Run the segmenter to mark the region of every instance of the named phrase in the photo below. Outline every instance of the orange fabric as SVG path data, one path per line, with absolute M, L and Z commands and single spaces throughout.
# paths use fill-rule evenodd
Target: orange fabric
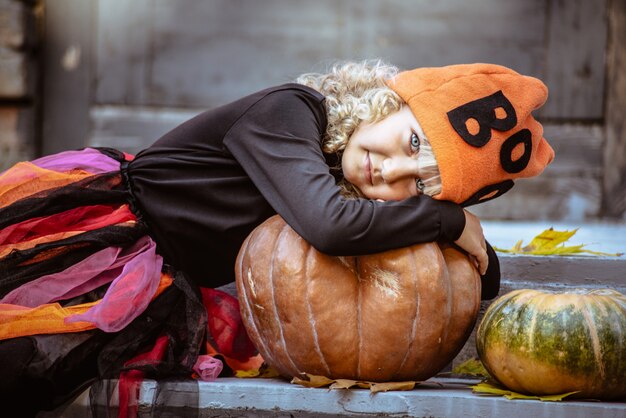
M 0 258 L 4 257 L 14 250 L 19 250 L 21 251 L 33 248 L 37 245 L 61 240 L 66 239 L 79 234 L 84 231 L 70 231 L 68 232 L 61 232 L 56 234 L 52 234 L 42 237 L 37 238 L 29 241 L 23 242 L 19 242 L 14 244 L 0 245 Z
M 29 162 L 19 162 L 0 176 L 0 208 L 7 206 L 18 200 L 38 192 L 66 185 L 83 179 L 92 175 L 92 174 L 82 170 L 77 170 L 67 173 L 61 173 L 41 168 Z
M 461 203 L 485 187 L 507 180 L 538 175 L 554 159 L 554 152 L 543 136 L 543 127 L 530 113 L 544 104 L 548 96 L 547 87 L 538 79 L 522 75 L 508 68 L 491 64 L 465 64 L 431 68 L 420 68 L 400 73 L 387 84 L 408 104 L 431 144 L 440 170 L 443 191 L 434 198 Z M 478 146 L 470 145 L 452 124 L 450 112 L 468 103 L 482 99 L 500 91 L 513 106 L 517 118 L 516 125 L 504 131 L 490 129 L 491 137 L 486 144 Z M 524 152 L 530 152 L 530 160 L 519 173 L 507 171 L 501 161 L 502 146 L 511 136 L 523 129 L 528 129 L 532 137 L 532 150 L 527 150 L 520 144 L 512 149 L 509 155 L 516 162 Z M 475 134 L 479 126 L 476 119 L 470 118 L 464 122 L 469 133 Z M 495 120 L 503 119 L 503 108 L 491 110 Z
M 86 322 L 65 323 L 65 318 L 76 314 L 83 313 L 98 303 L 98 301 L 78 305 L 63 307 L 58 303 L 45 304 L 34 308 L 30 308 L 17 305 L 5 304 L 0 304 L 0 340 L 32 335 L 77 332 L 96 328 L 93 324 Z M 172 284 L 172 279 L 170 275 L 162 272 L 159 285 L 153 299 L 160 295 L 164 290 Z

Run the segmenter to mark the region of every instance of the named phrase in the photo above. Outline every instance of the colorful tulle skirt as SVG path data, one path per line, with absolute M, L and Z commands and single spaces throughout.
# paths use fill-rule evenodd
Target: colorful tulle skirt
M 197 288 L 181 273 L 164 263 L 141 215 L 135 207 L 125 170 L 132 157 L 116 150 L 87 148 L 79 151 L 70 151 L 18 164 L 0 174 L 0 378 L 0 401 L 36 410 L 52 408 L 69 399 L 96 379 L 115 378 L 130 371 L 139 372 L 141 376 L 190 378 L 200 357 L 207 351 L 207 340 L 210 353 L 219 355 L 223 322 L 218 319 L 227 311 L 225 318 L 234 318 L 231 327 L 240 327 L 232 300 L 218 292 Z M 232 354 L 244 363 L 254 354 L 253 346 L 237 347 Z M 207 321 L 207 309 L 213 313 Z

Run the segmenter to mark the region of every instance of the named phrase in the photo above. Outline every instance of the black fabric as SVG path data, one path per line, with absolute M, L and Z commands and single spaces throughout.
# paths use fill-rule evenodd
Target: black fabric
M 205 338 L 207 317 L 198 292 L 181 273 L 175 273 L 173 284 L 151 303 L 145 311 L 125 328 L 117 333 L 106 333 L 97 329 L 83 332 L 25 337 L 0 341 L 0 398 L 4 410 L 20 411 L 25 416 L 34 416 L 39 410 L 51 410 L 63 404 L 80 393 L 97 378 L 118 378 L 121 371 L 131 369 L 143 370 L 148 378 L 178 377 L 188 379 Z M 159 335 L 169 336 L 168 351 L 164 359 L 158 363 L 148 364 L 125 364 L 138 354 L 151 349 Z M 78 301 L 66 301 L 67 304 L 74 304 Z
M 128 198 L 128 193 L 124 187 L 120 172 L 116 172 L 94 175 L 68 185 L 42 191 L 27 198 L 22 199 L 10 205 L 0 209 L 0 229 L 13 224 L 37 217 L 55 214 L 80 206 L 126 202 Z
M 168 133 L 128 164 L 128 175 L 138 207 L 166 261 L 184 271 L 199 285 L 215 287 L 234 281 L 234 263 L 242 242 L 257 225 L 277 213 L 306 240 L 319 250 L 330 255 L 352 255 L 373 253 L 423 242 L 456 239 L 462 233 L 465 219 L 461 208 L 453 203 L 436 201 L 424 195 L 400 201 L 378 202 L 365 199 L 344 199 L 329 168 L 336 160 L 336 156 L 323 155 L 321 141 L 326 124 L 323 96 L 309 88 L 292 83 L 259 92 L 199 115 Z
M 452 110 L 447 113 L 448 118 L 453 128 L 465 142 L 474 147 L 481 147 L 487 144 L 491 138 L 491 129 L 502 131 L 507 131 L 515 127 L 517 123 L 517 116 L 511 103 L 500 90 L 493 94 L 467 103 Z M 471 119 L 475 120 L 479 126 L 479 131 L 475 134 L 470 133 L 466 123 Z M 502 107 L 506 114 L 504 118 L 498 120 L 495 110 Z
M 511 189 L 514 185 L 514 181 L 509 179 L 502 182 L 487 186 L 481 189 L 461 204 L 462 207 L 466 207 L 491 200 L 498 197 L 502 195 Z M 489 196 L 488 198 L 485 196 Z
M 89 231 L 61 240 L 39 245 L 26 250 L 14 250 L 6 256 L 0 259 L 0 269 L 3 273 L 0 279 L 0 298 L 14 289 L 45 274 L 51 274 L 59 272 L 93 254 L 98 251 L 111 246 L 118 246 L 122 247 L 130 245 L 142 236 L 146 235 L 145 225 L 138 223 L 131 227 L 111 226 Z
M 174 283 L 149 305 L 146 311 L 116 335 L 109 345 L 101 351 L 98 361 L 99 375 L 103 377 L 116 378 L 121 370 L 131 369 L 144 371 L 147 377 L 153 378 L 178 376 L 179 377 L 189 377 L 205 338 L 207 318 L 206 310 L 202 304 L 198 289 L 181 273 L 177 272 L 174 276 Z M 167 335 L 171 341 L 166 358 L 161 363 L 141 364 L 131 364 L 122 368 L 121 364 L 145 350 L 145 341 L 154 342 L 159 335 Z
M 523 129 L 518 132 L 510 136 L 502 145 L 500 152 L 500 162 L 503 169 L 509 173 L 518 173 L 522 171 L 527 167 L 531 157 L 532 151 L 532 135 L 529 129 Z M 512 157 L 514 149 L 522 143 L 524 147 L 524 153 L 515 160 Z
M 34 417 L 41 408 L 42 404 L 46 402 L 46 388 L 36 384 L 32 384 L 25 375 L 31 360 L 36 354 L 34 341 L 30 338 L 18 338 L 5 341 L 0 341 L 0 368 L 2 375 L 2 379 L 0 379 L 0 403 L 4 411 L 18 411 L 25 417 Z M 44 399 L 37 397 L 37 393 L 43 393 Z M 34 399 L 31 399 L 31 393 L 35 394 Z
M 189 379 L 194 364 L 206 338 L 207 314 L 198 291 L 181 272 L 176 272 L 174 276 L 174 284 L 149 305 L 146 311 L 123 330 L 118 333 L 101 349 L 97 360 L 98 376 L 105 378 L 95 382 L 90 391 L 91 412 L 93 417 L 116 417 L 118 411 L 117 404 L 111 400 L 117 395 L 115 386 L 110 385 L 111 379 L 117 379 L 122 371 L 131 370 L 141 370 L 148 379 Z M 162 335 L 167 335 L 169 341 L 165 357 L 161 362 L 128 362 L 138 354 L 150 350 L 157 338 Z M 177 391 L 160 391 L 154 399 L 160 404 L 167 404 L 169 397 L 177 397 Z M 198 391 L 185 393 L 187 405 L 197 405 Z M 150 416 L 168 416 L 167 408 L 158 410 L 159 414 Z
M 191 418 L 204 415 L 199 403 L 200 393 L 198 381 L 189 379 L 184 381 L 163 379 L 153 382 L 155 390 L 150 404 L 142 404 L 140 411 L 144 412 L 143 417 L 147 410 L 151 418 L 165 418 L 180 417 Z M 96 381 L 90 389 L 91 418 L 117 418 L 119 410 L 118 405 L 111 401 L 117 389 L 115 380 Z
M 485 275 L 481 276 L 481 300 L 489 300 L 494 298 L 498 295 L 500 288 L 501 274 L 499 260 L 492 246 L 486 241 L 487 252 L 489 263 Z

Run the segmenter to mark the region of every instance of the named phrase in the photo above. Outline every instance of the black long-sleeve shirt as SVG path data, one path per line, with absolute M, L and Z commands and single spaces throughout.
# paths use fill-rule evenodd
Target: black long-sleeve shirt
M 377 202 L 366 199 L 347 199 L 342 196 L 329 167 L 332 157 L 322 153 L 321 139 L 326 127 L 324 97 L 313 89 L 297 84 L 287 84 L 258 92 L 226 105 L 205 112 L 175 128 L 137 156 L 129 165 L 129 174 L 135 198 L 166 261 L 189 274 L 199 285 L 213 287 L 234 281 L 234 263 L 242 242 L 255 227 L 274 214 L 279 213 L 292 228 L 319 251 L 332 255 L 353 255 L 373 253 L 423 242 L 457 240 L 464 227 L 464 214 L 458 205 L 419 195 L 402 201 Z

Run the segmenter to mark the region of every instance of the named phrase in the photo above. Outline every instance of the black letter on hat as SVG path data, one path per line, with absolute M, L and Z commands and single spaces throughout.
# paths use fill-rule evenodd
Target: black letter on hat
M 490 185 L 483 188 L 467 199 L 467 200 L 460 204 L 463 207 L 465 207 L 488 201 L 496 198 L 500 196 L 508 191 L 514 186 L 514 182 L 509 179 L 499 183 Z
M 491 95 L 467 103 L 452 110 L 447 113 L 449 121 L 454 129 L 466 143 L 475 147 L 482 147 L 490 141 L 491 137 L 491 129 L 502 131 L 507 131 L 513 128 L 517 123 L 516 113 L 511 103 L 504 95 L 501 90 Z M 476 135 L 472 135 L 468 130 L 466 124 L 469 119 L 475 119 L 479 125 L 479 131 Z M 502 108 L 506 113 L 506 117 L 502 119 L 497 119 L 495 111 L 498 108 Z
M 500 152 L 500 162 L 505 171 L 509 173 L 518 173 L 525 169 L 529 163 L 532 151 L 532 136 L 530 130 L 526 129 L 523 129 L 518 132 L 510 136 L 502 145 Z M 524 145 L 524 153 L 515 161 L 512 160 L 512 153 L 515 147 L 523 142 Z

